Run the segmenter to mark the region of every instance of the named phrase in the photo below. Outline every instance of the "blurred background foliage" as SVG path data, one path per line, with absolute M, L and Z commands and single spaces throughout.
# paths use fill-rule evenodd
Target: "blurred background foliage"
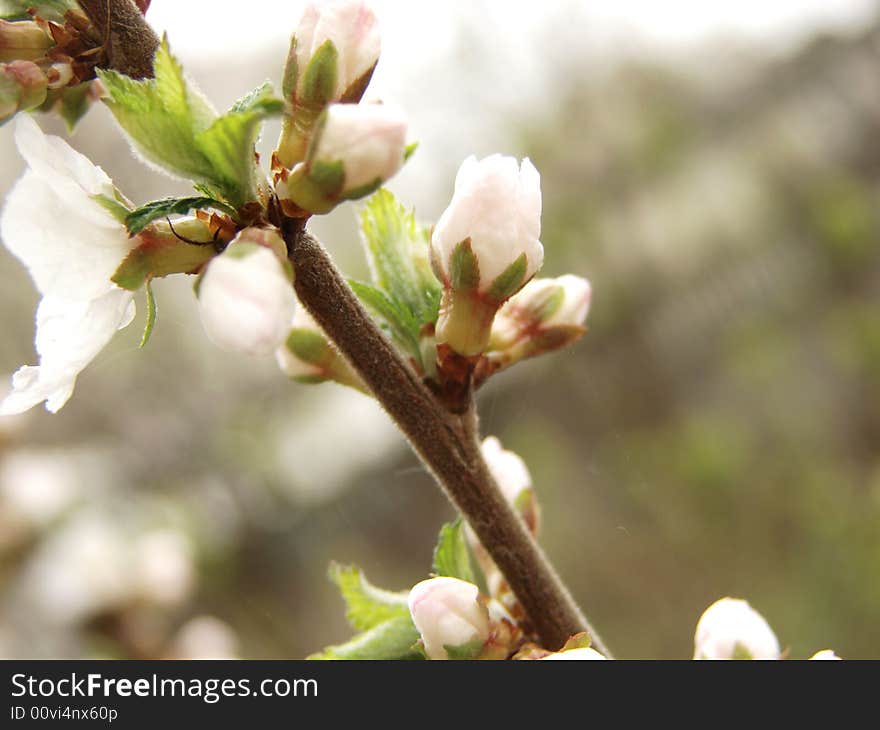
M 517 70 L 500 68 L 470 15 L 463 18 L 445 61 L 387 72 L 384 58 L 376 85 L 410 111 L 423 147 L 392 188 L 427 221 L 448 202 L 455 168 L 467 154 L 499 151 L 531 157 L 543 176 L 545 276 L 572 272 L 590 277 L 595 292 L 586 339 L 564 352 L 518 366 L 489 384 L 481 396 L 483 427 L 527 460 L 544 510 L 543 544 L 607 643 L 623 658 L 688 658 L 699 613 L 721 595 L 744 597 L 761 612 L 796 659 L 828 646 L 849 658 L 880 657 L 880 83 L 880 22 L 870 20 L 847 32 L 816 32 L 787 51 L 726 39 L 666 57 L 636 54 L 596 65 L 577 43 L 577 26 L 565 29 L 566 46 L 529 65 L 529 88 L 514 85 Z M 286 383 L 273 364 L 217 352 L 204 337 L 192 299 L 191 281 L 158 281 L 159 322 L 146 351 L 139 351 L 137 326 L 125 331 L 80 378 L 75 397 L 57 417 L 38 412 L 0 422 L 0 655 L 11 657 L 299 657 L 347 637 L 341 602 L 325 576 L 329 561 L 356 562 L 380 585 L 402 589 L 427 576 L 436 531 L 453 513 L 372 401 L 331 384 L 312 388 Z M 73 144 L 103 166 L 137 202 L 186 190 L 134 162 L 103 109 L 92 110 Z M 32 359 L 32 314 L 37 297 L 23 271 L 5 250 L 0 252 L 1 372 Z M 269 74 L 277 81 L 284 48 L 256 49 L 249 64 L 187 61 L 191 74 L 220 107 Z M 348 275 L 364 275 L 351 205 L 315 225 Z M 21 168 L 8 127 L 0 132 L 0 193 L 8 190 Z M 559 25 L 555 15 L 532 40 L 539 45 Z

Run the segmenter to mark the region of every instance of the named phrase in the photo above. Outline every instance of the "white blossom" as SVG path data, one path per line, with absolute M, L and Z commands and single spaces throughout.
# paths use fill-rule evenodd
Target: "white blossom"
M 449 658 L 447 647 L 456 648 L 487 641 L 491 632 L 487 608 L 479 602 L 479 590 L 476 585 L 451 577 L 438 577 L 423 581 L 414 586 L 409 595 L 408 604 L 413 621 L 421 636 L 428 659 L 444 660 Z
M 723 598 L 711 605 L 702 615 L 697 625 L 695 635 L 695 659 L 780 659 L 780 648 L 777 638 L 764 618 L 752 608 L 746 601 L 732 598 Z
M 0 415 L 18 414 L 45 400 L 48 411 L 57 412 L 70 398 L 78 375 L 110 340 L 115 332 L 131 323 L 135 312 L 132 293 L 118 288 L 109 280 L 138 239 L 130 239 L 123 225 L 95 200 L 95 195 L 115 199 L 115 189 L 106 174 L 56 136 L 46 136 L 32 119 L 21 114 L 16 122 L 15 141 L 29 167 L 11 191 L 0 219 L 0 232 L 8 249 L 25 265 L 43 297 L 37 312 L 35 345 L 41 364 L 23 367 L 13 375 L 13 389 L 0 406 Z
M 810 660 L 842 660 L 834 651 L 830 649 L 822 650 L 810 657 Z
M 517 454 L 509 450 L 504 449 L 498 438 L 491 436 L 483 440 L 481 450 L 492 475 L 508 502 L 514 507 L 522 494 L 532 489 L 532 483 L 531 476 L 525 463 Z
M 435 226 L 431 240 L 432 254 L 440 270 L 437 274 L 448 283 L 451 276 L 452 257 L 459 244 L 468 238 L 479 268 L 479 292 L 487 292 L 495 280 L 523 254 L 527 257 L 523 283 L 531 278 L 543 263 L 543 247 L 539 240 L 542 203 L 539 172 L 527 158 L 520 164 L 512 157 L 496 154 L 479 161 L 473 156 L 465 160 L 457 174 L 453 198 Z

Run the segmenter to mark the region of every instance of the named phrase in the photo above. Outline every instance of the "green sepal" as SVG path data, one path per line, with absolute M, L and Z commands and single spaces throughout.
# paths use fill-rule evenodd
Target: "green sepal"
M 755 660 L 752 654 L 745 645 L 740 642 L 735 642 L 733 653 L 731 659 L 736 660 Z
M 347 190 L 341 195 L 341 199 L 346 200 L 357 200 L 369 196 L 378 190 L 383 183 L 383 179 L 381 177 L 377 177 L 372 181 L 363 185 Z
M 392 592 L 372 586 L 357 566 L 343 566 L 335 563 L 330 566 L 329 576 L 339 589 L 347 607 L 346 618 L 355 630 L 366 631 L 390 620 L 403 618 L 410 620 L 407 592 Z
M 110 279 L 122 288 L 132 291 L 139 289 L 150 278 L 158 278 L 177 273 L 195 273 L 217 254 L 212 245 L 201 245 L 189 244 L 171 236 L 151 236 L 145 236 L 145 240 L 128 254 Z
M 286 348 L 299 359 L 307 363 L 317 365 L 323 365 L 331 351 L 325 336 L 321 333 L 312 329 L 300 328 L 293 328 L 290 332 L 286 341 Z M 319 378 L 321 382 L 325 378 Z
M 415 646 L 421 636 L 409 618 L 398 617 L 378 624 L 371 629 L 354 637 L 344 644 L 329 647 L 323 651 L 309 656 L 309 660 L 424 660 L 424 655 Z
M 297 206 L 314 214 L 324 214 L 330 212 L 338 204 L 344 184 L 344 166 L 342 160 L 330 163 L 315 160 L 309 164 L 308 171 L 304 166 L 296 170 L 289 178 L 287 184 L 287 195 Z
M 81 118 L 85 115 L 91 106 L 91 81 L 81 83 L 71 87 L 66 87 L 61 90 L 60 96 L 57 101 L 57 111 L 66 124 L 68 132 L 72 132 Z
M 334 100 L 338 76 L 338 52 L 332 41 L 328 39 L 315 51 L 303 72 L 300 92 L 297 97 L 297 101 L 301 104 L 315 108 L 319 108 L 325 106 Z
M 379 320 L 385 330 L 394 342 L 419 361 L 421 357 L 419 342 L 420 323 L 403 303 L 377 288 L 365 283 L 354 280 L 347 281 L 355 293 L 371 314 Z
M 148 278 L 145 283 L 146 300 L 147 308 L 147 316 L 144 331 L 138 348 L 144 348 L 149 340 L 155 325 L 157 314 L 157 307 L 150 280 Z
M 141 232 L 153 221 L 173 215 L 184 215 L 193 210 L 200 210 L 208 208 L 214 208 L 235 215 L 235 210 L 220 201 L 206 197 L 187 197 L 185 198 L 166 198 L 148 203 L 128 213 L 124 221 L 129 234 L 133 236 Z
M 363 96 L 370 82 L 378 62 L 377 61 L 363 74 L 349 85 L 342 93 L 339 99 L 339 103 L 358 103 Z
M 472 249 L 470 238 L 460 242 L 454 249 L 450 261 L 450 282 L 453 289 L 460 290 L 475 290 L 479 286 L 480 278 L 478 261 Z
M 444 645 L 444 649 L 446 650 L 449 660 L 472 660 L 477 658 L 482 652 L 487 642 L 478 639 L 456 647 Z
M 288 54 L 282 76 L 282 94 L 285 100 L 292 103 L 294 99 L 299 72 L 296 51 L 298 42 L 295 34 L 291 39 Z
M 543 322 L 551 318 L 563 305 L 565 301 L 565 288 L 560 285 L 550 289 L 545 295 L 542 301 L 535 302 L 535 305 L 530 308 L 536 320 Z
M 591 639 L 589 633 L 585 632 L 581 632 L 571 636 L 560 650 L 560 652 L 577 649 L 583 649 L 590 648 L 591 644 Z
M 91 195 L 91 199 L 97 203 L 103 208 L 120 223 L 124 224 L 130 212 L 130 208 L 118 197 L 111 198 L 110 196 L 99 194 Z
M 432 572 L 438 576 L 444 576 L 456 578 L 471 583 L 475 583 L 475 578 L 461 518 L 457 518 L 454 522 L 445 524 L 440 531 L 437 544 L 434 550 Z
M 521 289 L 525 282 L 525 278 L 528 266 L 527 254 L 523 253 L 493 281 L 487 293 L 489 297 L 497 302 L 501 302 L 505 301 Z
M 417 140 L 405 146 L 404 151 L 404 162 L 407 162 L 411 158 L 418 148 L 420 143 Z

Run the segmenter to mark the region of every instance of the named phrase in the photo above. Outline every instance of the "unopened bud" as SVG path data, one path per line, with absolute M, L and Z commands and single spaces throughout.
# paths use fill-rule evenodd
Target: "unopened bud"
M 285 119 L 277 156 L 285 168 L 290 168 L 303 159 L 315 121 L 325 107 L 332 102 L 355 103 L 360 100 L 373 74 L 380 53 L 380 36 L 376 16 L 363 0 L 336 0 L 322 4 L 309 3 L 292 38 L 283 78 L 282 92 L 291 105 L 291 112 Z
M 312 213 L 327 213 L 341 201 L 361 198 L 373 192 L 400 169 L 405 159 L 407 126 L 401 112 L 383 105 L 332 104 L 327 110 L 318 124 L 305 162 L 298 165 L 285 180 L 280 180 L 275 187 L 281 200 L 290 200 L 299 208 Z
M 480 654 L 490 636 L 490 623 L 487 608 L 479 599 L 479 588 L 475 585 L 452 577 L 439 577 L 423 581 L 412 588 L 408 600 L 410 612 L 414 623 L 421 636 L 428 659 L 443 660 L 452 658 L 471 658 Z
M 21 21 L 11 22 L 0 19 L 0 62 L 27 61 L 37 61 L 44 58 L 48 49 L 54 45 L 52 38 L 36 23 L 32 21 Z
M 431 241 L 432 265 L 445 290 L 437 324 L 437 342 L 447 344 L 458 354 L 468 357 L 480 354 L 488 345 L 493 318 L 499 307 L 529 281 L 543 263 L 543 247 L 539 240 L 541 207 L 540 176 L 528 158 L 519 165 L 513 157 L 493 155 L 479 162 L 472 156 L 463 163 L 457 175 L 453 199 L 435 226 Z
M 752 608 L 746 601 L 732 598 L 723 598 L 711 605 L 702 615 L 696 628 L 695 637 L 695 659 L 780 659 L 780 648 L 777 638 L 764 618 Z
M 284 244 L 277 232 L 271 229 L 250 228 L 241 232 L 222 254 L 210 261 L 199 285 L 198 292 L 202 322 L 209 338 L 222 349 L 243 352 L 254 355 L 270 355 L 282 344 L 287 336 L 294 313 L 295 301 L 289 265 L 279 256 Z
M 298 305 L 286 340 L 276 352 L 276 359 L 281 370 L 290 378 L 301 383 L 317 383 L 332 381 L 352 387 L 363 392 L 368 392 L 362 381 L 352 370 L 329 341 L 326 335 L 303 306 Z
M 487 356 L 493 367 L 493 372 L 509 366 L 521 360 L 561 348 L 579 339 L 585 331 L 583 325 L 589 310 L 592 289 L 586 279 L 571 274 L 553 279 L 534 279 L 500 308 L 493 322 Z
M 28 61 L 15 61 L 0 64 L 0 124 L 7 121 L 20 111 L 26 111 L 39 106 L 45 101 L 47 93 L 47 79 L 42 70 L 35 63 Z
M 534 493 L 531 476 L 524 461 L 514 452 L 504 449 L 499 439 L 495 437 L 487 437 L 482 444 L 482 454 L 494 479 L 508 502 L 520 515 L 533 535 L 537 535 L 539 524 L 539 509 Z

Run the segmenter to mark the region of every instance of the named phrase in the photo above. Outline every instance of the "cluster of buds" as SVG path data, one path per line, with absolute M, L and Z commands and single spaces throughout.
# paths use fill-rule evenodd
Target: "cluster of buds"
M 421 637 L 421 645 L 427 658 L 433 660 L 462 659 L 505 659 L 512 653 L 521 638 L 520 632 L 509 615 L 498 602 L 481 596 L 478 586 L 466 581 L 450 577 L 437 577 L 420 582 L 411 589 L 408 600 L 410 615 Z
M 701 660 L 776 660 L 784 658 L 778 639 L 765 619 L 744 600 L 726 597 L 714 602 L 702 615 L 696 627 L 694 659 Z M 831 650 L 822 650 L 811 656 L 815 660 L 834 660 L 840 658 Z
M 95 64 L 100 60 L 100 41 L 95 34 L 87 17 L 77 9 L 70 9 L 58 21 L 46 19 L 35 14 L 31 20 L 0 21 L 0 124 L 6 122 L 18 112 L 39 109 L 47 111 L 57 108 L 70 125 L 76 121 L 100 94 L 99 86 L 93 81 Z
M 327 213 L 342 201 L 361 198 L 373 192 L 400 169 L 407 155 L 406 138 L 407 125 L 400 111 L 382 104 L 360 104 L 378 61 L 380 46 L 377 18 L 362 0 L 333 0 L 323 5 L 309 3 L 292 38 L 282 86 L 287 108 L 278 147 L 273 157 L 275 190 L 286 214 L 295 217 Z

